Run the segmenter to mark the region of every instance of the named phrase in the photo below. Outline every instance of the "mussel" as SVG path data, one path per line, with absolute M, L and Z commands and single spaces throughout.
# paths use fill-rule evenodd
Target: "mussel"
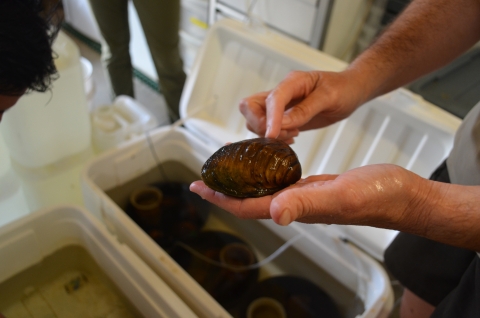
M 249 197 L 258 197 L 270 195 L 298 181 L 302 175 L 300 163 L 296 154 L 286 143 L 280 140 L 268 138 L 254 138 L 226 145 L 221 148 L 212 155 L 204 164 L 201 172 L 201 176 L 205 184 L 209 187 L 214 190 L 230 196 L 242 198 Z

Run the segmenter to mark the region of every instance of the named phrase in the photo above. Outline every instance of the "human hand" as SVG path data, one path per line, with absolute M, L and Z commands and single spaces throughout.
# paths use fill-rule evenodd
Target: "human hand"
M 367 225 L 388 228 L 403 229 L 412 226 L 421 226 L 418 222 L 421 216 L 409 212 L 424 179 L 415 174 L 395 165 L 371 165 L 351 170 L 339 175 L 323 175 L 311 176 L 301 180 L 285 189 L 270 196 L 242 199 L 230 197 L 212 190 L 201 181 L 196 181 L 190 186 L 191 190 L 212 203 L 243 219 L 262 219 L 271 218 L 280 225 L 287 225 L 294 221 L 306 223 L 345 224 Z
M 281 139 L 291 144 L 300 131 L 324 127 L 348 117 L 356 108 L 367 100 L 367 95 L 363 89 L 363 85 L 352 72 L 348 70 L 341 73 L 316 71 L 304 72 L 298 71 L 292 72 L 276 87 L 272 91 L 259 93 L 241 100 L 239 107 L 241 112 L 247 120 L 247 128 L 260 136 Z

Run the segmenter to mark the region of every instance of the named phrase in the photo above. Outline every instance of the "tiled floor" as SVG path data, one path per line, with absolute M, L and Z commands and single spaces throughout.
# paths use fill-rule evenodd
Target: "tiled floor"
M 93 109 L 102 105 L 111 103 L 113 98 L 110 87 L 104 72 L 104 69 L 101 63 L 100 54 L 72 34 L 65 31 L 77 44 L 79 47 L 81 55 L 90 61 L 93 67 L 92 77 L 94 85 L 94 94 L 91 102 Z M 151 111 L 155 116 L 160 126 L 162 126 L 170 123 L 169 120 L 164 99 L 162 95 L 157 92 L 137 78 L 134 78 L 134 82 L 135 96 L 137 101 Z

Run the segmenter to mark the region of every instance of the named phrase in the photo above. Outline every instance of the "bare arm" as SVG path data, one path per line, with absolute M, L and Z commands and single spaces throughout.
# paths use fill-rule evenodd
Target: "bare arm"
M 386 30 L 371 47 L 358 57 L 349 67 L 349 71 L 360 76 L 367 85 L 367 91 L 371 93 L 366 97 L 370 99 L 404 85 L 421 76 L 443 66 L 468 49 L 480 39 L 480 0 L 414 0 L 405 10 Z
M 324 127 L 347 117 L 361 105 L 371 99 L 404 85 L 425 74 L 441 67 L 468 49 L 480 39 L 480 0 L 414 0 L 398 18 L 367 50 L 351 63 L 345 71 L 338 73 L 317 71 L 292 73 L 270 92 L 260 93 L 244 99 L 240 105 L 240 110 L 247 120 L 247 127 L 259 135 L 283 139 L 291 143 L 299 131 Z
M 465 248 L 480 252 L 480 209 L 477 203 L 480 201 L 480 186 L 465 186 L 428 181 L 431 186 L 426 185 L 417 201 L 419 205 L 416 209 L 420 209 L 424 210 L 421 222 L 423 226 L 412 230 L 410 225 L 409 231 L 422 236 L 448 244 Z

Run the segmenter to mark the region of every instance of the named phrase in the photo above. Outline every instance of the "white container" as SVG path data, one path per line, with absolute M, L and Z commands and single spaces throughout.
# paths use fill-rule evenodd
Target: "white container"
M 91 139 L 90 123 L 82 69 L 79 50 L 75 43 L 63 32 L 59 33 L 53 45 L 53 49 L 59 57 L 55 59 L 55 64 L 58 70 L 59 78 L 53 82 L 52 90 L 44 93 L 33 92 L 22 96 L 15 106 L 5 114 L 0 127 L 12 158 L 17 162 L 27 167 L 34 168 L 48 165 L 83 151 L 89 147 Z
M 158 122 L 154 116 L 149 110 L 131 97 L 123 95 L 116 97 L 112 104 L 107 105 L 103 105 L 97 108 L 91 113 L 93 137 L 93 144 L 98 151 L 102 151 L 117 146 L 123 142 L 138 136 L 157 126 Z
M 71 206 L 60 206 L 42 210 L 0 228 L 0 259 L 7 260 L 0 263 L 0 293 L 7 292 L 0 299 L 0 312 L 10 317 L 23 312 L 27 309 L 34 310 L 33 314 L 47 314 L 50 310 L 55 310 L 55 317 L 90 317 L 87 312 L 93 316 L 104 313 L 118 314 L 114 317 L 132 317 L 140 315 L 144 317 L 196 317 L 193 313 L 161 279 L 155 274 L 126 246 L 111 236 L 101 223 L 82 208 Z M 85 260 L 79 257 L 78 264 L 67 260 L 55 262 L 49 271 L 42 271 L 23 280 L 16 275 L 24 275 L 27 269 L 33 270 L 44 265 L 46 258 L 68 247 L 81 247 L 113 284 L 101 279 L 91 266 L 82 266 Z M 125 310 L 129 308 L 120 299 L 126 299 L 132 307 L 131 315 L 126 315 Z M 58 286 L 59 279 L 67 283 Z M 91 301 L 86 304 L 81 301 L 86 299 Z
M 15 219 L 27 214 L 29 210 L 25 200 L 23 189 L 21 188 L 19 179 L 11 165 L 10 156 L 2 135 L 0 133 L 0 227 L 4 224 L 8 223 Z
M 86 207 L 106 224 L 111 231 L 130 247 L 201 317 L 230 317 L 229 313 L 222 307 L 158 245 L 135 223 L 131 220 L 124 210 L 107 195 L 108 191 L 125 184 L 142 175 L 154 182 L 157 163 L 176 162 L 195 172 L 199 172 L 206 159 L 214 152 L 215 148 L 210 146 L 183 128 L 165 127 L 150 133 L 152 149 L 147 139 L 129 142 L 117 150 L 108 152 L 88 164 L 83 176 L 83 188 Z M 347 317 L 386 317 L 391 309 L 393 296 L 387 275 L 379 264 L 370 257 L 331 234 L 326 226 L 319 225 L 315 227 L 303 224 L 295 223 L 287 227 L 280 227 L 271 221 L 239 220 L 228 214 L 212 211 L 205 228 L 231 232 L 241 235 L 254 247 L 262 259 L 273 252 L 271 245 L 275 249 L 285 242 L 301 233 L 306 235 L 295 243 L 285 254 L 280 263 L 275 262 L 263 268 L 263 276 L 269 277 L 278 274 L 286 273 L 310 278 L 327 292 L 335 300 L 343 314 Z M 346 299 L 342 289 L 348 290 L 348 295 L 357 295 L 365 309 L 359 313 L 350 307 L 353 298 Z M 182 168 L 182 172 L 177 175 L 169 169 L 165 169 L 169 180 L 185 182 L 191 181 L 182 177 L 186 169 Z M 158 162 L 154 158 L 153 153 L 158 158 Z
M 180 111 L 185 128 L 165 127 L 154 131 L 144 138 L 130 142 L 97 158 L 88 164 L 82 177 L 85 205 L 108 225 L 110 230 L 125 242 L 202 317 L 229 317 L 228 313 L 215 301 L 138 226 L 125 213 L 120 204 L 107 195 L 112 189 L 128 185 L 140 176 L 153 183 L 159 177 L 157 167 L 172 161 L 185 166 L 180 174 L 165 168 L 168 180 L 190 182 L 183 172 L 191 169 L 198 179 L 201 167 L 211 154 L 226 143 L 254 137 L 245 127 L 245 121 L 237 109 L 239 100 L 253 93 L 272 88 L 292 70 L 319 70 L 337 71 L 345 68 L 346 64 L 309 47 L 282 36 L 257 32 L 240 23 L 225 18 L 211 28 L 188 77 L 182 97 Z M 340 173 L 356 166 L 381 162 L 395 163 L 426 177 L 447 155 L 453 143 L 453 136 L 460 120 L 404 90 L 399 90 L 364 105 L 348 119 L 324 129 L 302 133 L 293 146 L 302 164 L 304 174 Z M 336 282 L 361 299 L 364 310 L 357 312 L 344 303 L 344 296 L 329 290 L 347 317 L 380 317 L 388 315 L 392 305 L 392 291 L 385 271 L 371 256 L 381 259 L 384 248 L 397 232 L 366 227 L 309 225 L 294 223 L 286 227 L 280 227 L 270 221 L 242 221 L 217 211 L 207 223 L 207 228 L 222 229 L 244 234 L 264 257 L 269 254 L 265 242 L 284 242 L 301 233 L 305 234 L 285 256 L 297 261 L 270 264 L 265 276 L 292 271 L 316 279 L 321 271 L 325 272 Z M 340 238 L 346 237 L 370 253 L 348 248 Z

